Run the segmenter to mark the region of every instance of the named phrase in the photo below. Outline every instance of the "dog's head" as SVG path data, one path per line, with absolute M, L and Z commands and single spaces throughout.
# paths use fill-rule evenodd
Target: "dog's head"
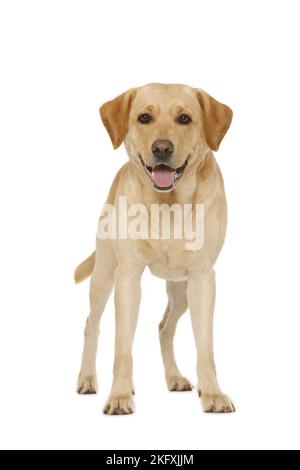
M 106 103 L 100 108 L 101 118 L 111 138 L 114 148 L 118 148 L 124 140 L 129 156 L 142 172 L 147 174 L 154 188 L 159 191 L 171 191 L 177 182 L 182 178 L 189 167 L 202 161 L 208 149 L 217 150 L 230 125 L 233 113 L 229 107 L 219 102 L 201 90 L 182 85 L 151 84 L 139 88 L 131 89 L 113 100 Z

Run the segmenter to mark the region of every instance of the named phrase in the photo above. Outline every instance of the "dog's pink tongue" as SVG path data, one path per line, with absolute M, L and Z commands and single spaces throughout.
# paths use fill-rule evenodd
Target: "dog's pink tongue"
M 152 174 L 152 178 L 157 187 L 163 188 L 166 188 L 173 185 L 174 182 L 175 170 L 169 167 L 164 165 L 160 165 L 153 168 Z

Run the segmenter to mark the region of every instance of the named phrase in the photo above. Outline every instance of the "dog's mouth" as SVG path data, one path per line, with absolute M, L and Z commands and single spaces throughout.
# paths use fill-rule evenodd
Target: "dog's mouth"
M 180 167 L 174 168 L 163 163 L 159 163 L 154 166 L 153 167 L 145 164 L 141 156 L 140 155 L 140 159 L 145 171 L 150 178 L 152 182 L 154 188 L 158 191 L 169 191 L 174 188 L 176 183 L 182 175 L 188 163 L 188 158 Z

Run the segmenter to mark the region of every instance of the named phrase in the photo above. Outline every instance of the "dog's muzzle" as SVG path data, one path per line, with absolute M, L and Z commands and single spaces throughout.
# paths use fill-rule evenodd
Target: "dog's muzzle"
M 174 168 L 170 166 L 163 163 L 159 163 L 153 166 L 153 167 L 145 164 L 141 156 L 140 157 L 141 162 L 146 172 L 150 178 L 153 186 L 156 190 L 162 192 L 169 191 L 173 189 L 176 183 L 182 175 L 188 163 L 188 158 L 181 167 Z

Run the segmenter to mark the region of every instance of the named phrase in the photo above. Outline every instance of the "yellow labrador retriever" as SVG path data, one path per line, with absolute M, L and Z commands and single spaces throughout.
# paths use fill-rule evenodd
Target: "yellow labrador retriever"
M 75 281 L 80 282 L 91 274 L 90 297 L 90 314 L 87 320 L 81 369 L 78 381 L 78 392 L 82 394 L 96 393 L 97 386 L 96 371 L 96 357 L 100 318 L 113 287 L 115 286 L 116 331 L 114 373 L 111 393 L 103 412 L 107 414 L 127 414 L 133 412 L 132 347 L 141 297 L 140 286 L 141 277 L 146 266 L 157 276 L 166 280 L 168 303 L 164 316 L 159 326 L 159 334 L 168 390 L 181 391 L 191 390 L 191 383 L 179 372 L 174 355 L 173 342 L 177 321 L 189 306 L 197 350 L 198 391 L 205 412 L 234 412 L 234 407 L 230 399 L 222 393 L 217 380 L 213 352 L 213 314 L 215 299 L 215 276 L 213 267 L 224 242 L 227 216 L 225 194 L 221 173 L 212 152 L 217 150 L 231 123 L 232 111 L 202 90 L 182 85 L 166 84 L 152 84 L 130 90 L 100 107 L 101 118 L 116 149 L 124 142 L 130 160 L 120 169 L 112 185 L 107 201 L 112 210 L 102 214 L 106 225 L 112 221 L 112 228 L 106 231 L 110 236 L 97 236 L 96 251 L 75 270 Z M 190 245 L 191 236 L 185 232 L 180 236 L 166 236 L 156 220 L 151 230 L 146 228 L 144 222 L 150 221 L 153 206 L 163 213 L 167 207 L 172 209 L 170 220 L 172 234 L 178 234 L 184 223 L 193 220 L 194 227 L 202 225 L 202 243 L 194 246 Z M 114 218 L 120 222 L 123 216 L 125 198 L 130 219 L 140 209 L 140 217 L 135 222 L 136 236 L 129 236 L 127 232 L 117 233 Z M 175 209 L 191 207 L 181 218 L 175 217 Z M 195 221 L 197 207 L 203 207 L 203 217 Z

